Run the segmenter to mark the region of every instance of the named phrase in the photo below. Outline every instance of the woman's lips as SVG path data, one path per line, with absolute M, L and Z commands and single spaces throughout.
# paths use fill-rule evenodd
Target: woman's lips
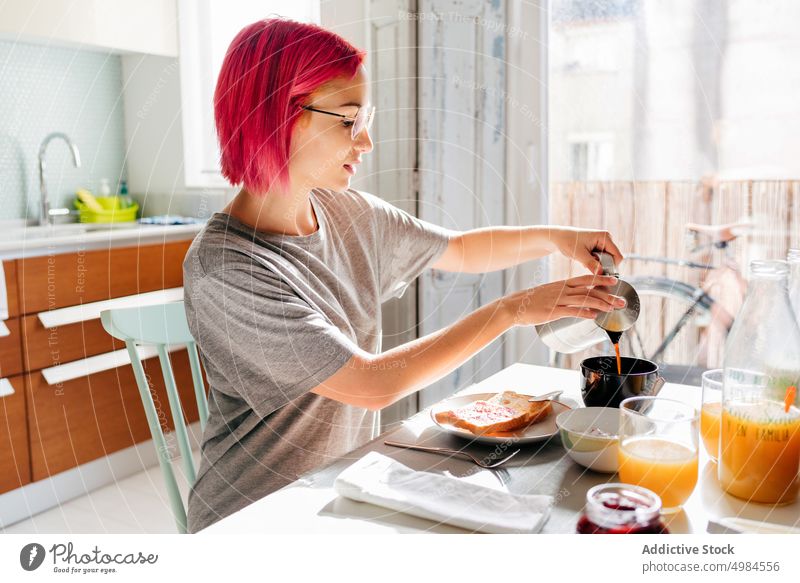
M 356 170 L 355 166 L 348 164 L 346 164 L 343 166 L 348 173 L 352 175 L 356 175 Z

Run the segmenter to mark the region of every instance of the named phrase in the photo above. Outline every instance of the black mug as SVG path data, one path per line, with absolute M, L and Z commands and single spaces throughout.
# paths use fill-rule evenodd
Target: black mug
M 658 365 L 648 360 L 625 357 L 621 357 L 621 375 L 617 371 L 616 357 L 610 356 L 601 356 L 584 359 L 580 364 L 582 375 L 582 395 L 585 406 L 590 407 L 618 407 L 624 399 L 637 396 L 656 396 L 663 385 L 665 381 L 659 374 Z

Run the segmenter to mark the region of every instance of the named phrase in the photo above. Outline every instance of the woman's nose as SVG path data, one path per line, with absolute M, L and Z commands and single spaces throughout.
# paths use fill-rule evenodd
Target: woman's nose
M 369 134 L 369 130 L 365 129 L 356 136 L 356 149 L 363 153 L 369 153 L 373 148 L 373 143 Z

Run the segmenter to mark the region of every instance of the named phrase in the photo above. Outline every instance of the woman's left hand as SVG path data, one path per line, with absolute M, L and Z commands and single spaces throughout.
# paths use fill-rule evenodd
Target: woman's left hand
M 602 265 L 591 252 L 604 251 L 613 256 L 616 265 L 620 264 L 624 258 L 608 231 L 566 227 L 551 228 L 551 242 L 557 251 L 569 258 L 574 259 L 584 265 L 594 274 L 602 274 Z

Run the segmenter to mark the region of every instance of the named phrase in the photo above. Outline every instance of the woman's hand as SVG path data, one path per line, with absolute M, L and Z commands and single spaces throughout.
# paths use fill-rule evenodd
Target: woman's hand
M 625 299 L 611 294 L 598 286 L 611 286 L 617 284 L 617 278 L 612 276 L 586 275 L 541 285 L 506 296 L 500 300 L 504 308 L 510 311 L 516 325 L 536 325 L 567 317 L 576 317 L 593 319 L 600 313 L 624 307 Z
M 570 227 L 551 227 L 550 232 L 550 241 L 552 246 L 566 257 L 576 260 L 585 266 L 593 273 L 602 275 L 602 266 L 592 253 L 594 251 L 604 251 L 613 256 L 616 265 L 620 264 L 624 258 L 608 231 L 576 228 Z
M 608 276 L 588 275 L 546 284 L 511 294 L 483 305 L 473 312 L 440 330 L 378 354 L 370 354 L 357 347 L 349 362 L 312 391 L 316 394 L 347 404 L 372 410 L 379 410 L 444 377 L 515 325 L 535 325 L 568 316 L 593 318 L 600 312 L 624 305 L 624 300 L 608 293 L 606 289 L 595 287 L 613 285 L 618 279 Z

